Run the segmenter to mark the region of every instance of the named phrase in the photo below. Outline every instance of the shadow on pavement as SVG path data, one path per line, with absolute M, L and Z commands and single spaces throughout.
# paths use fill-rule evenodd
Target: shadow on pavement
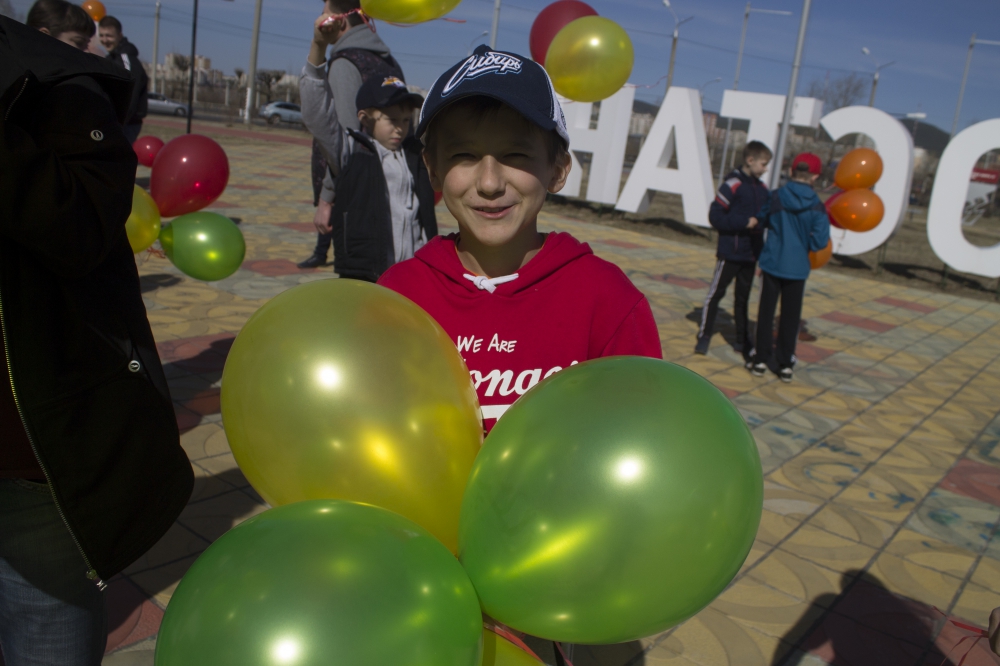
M 772 661 L 772 666 L 793 666 L 816 663 L 815 656 L 824 663 L 848 666 L 886 666 L 890 664 L 902 666 L 955 666 L 955 662 L 940 651 L 936 642 L 945 617 L 934 608 L 890 592 L 877 577 L 863 571 L 853 570 L 843 573 L 840 594 L 826 594 L 815 598 L 809 608 L 782 638 L 782 643 L 798 647 L 789 654 L 784 651 Z M 960 655 L 965 651 L 960 646 L 955 652 Z

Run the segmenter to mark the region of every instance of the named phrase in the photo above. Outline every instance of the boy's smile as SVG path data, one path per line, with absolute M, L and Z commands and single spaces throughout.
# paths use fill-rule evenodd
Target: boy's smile
M 432 150 L 424 155 L 434 189 L 443 192 L 444 201 L 457 220 L 461 231 L 461 248 L 475 253 L 511 255 L 507 262 L 516 270 L 521 264 L 513 259 L 541 246 L 537 231 L 537 216 L 548 192 L 557 192 L 563 187 L 570 168 L 570 158 L 565 152 L 552 159 L 545 132 L 505 105 L 492 113 L 480 115 L 459 103 L 438 117 L 438 138 Z

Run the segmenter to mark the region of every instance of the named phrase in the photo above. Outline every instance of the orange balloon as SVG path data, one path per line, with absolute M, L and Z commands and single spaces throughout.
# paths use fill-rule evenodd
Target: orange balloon
M 843 190 L 848 190 L 872 187 L 879 179 L 883 170 L 883 163 L 879 155 L 874 150 L 867 148 L 858 148 L 847 153 L 841 160 L 835 173 L 835 184 Z
M 828 240 L 826 248 L 816 252 L 809 252 L 809 260 L 812 269 L 819 269 L 828 263 L 832 256 L 832 240 Z
M 829 213 L 843 229 L 858 232 L 870 231 L 880 223 L 884 215 L 884 205 L 880 198 L 873 191 L 866 189 L 856 189 L 844 192 L 829 208 Z
M 103 3 L 99 0 L 85 0 L 81 6 L 94 21 L 99 21 L 106 16 L 106 9 Z

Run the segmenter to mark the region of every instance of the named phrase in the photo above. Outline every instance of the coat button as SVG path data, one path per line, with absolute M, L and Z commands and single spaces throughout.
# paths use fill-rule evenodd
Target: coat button
M 139 361 L 135 360 L 129 361 L 128 367 L 129 371 L 133 372 L 138 372 L 141 368 Z
M 104 134 L 99 130 L 91 130 L 90 137 L 95 141 L 102 141 L 104 138 Z

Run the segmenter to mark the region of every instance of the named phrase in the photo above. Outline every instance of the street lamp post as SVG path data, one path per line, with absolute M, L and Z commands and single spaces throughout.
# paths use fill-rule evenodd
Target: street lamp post
M 869 58 L 875 63 L 875 70 L 871 89 L 870 98 L 868 106 L 873 107 L 880 75 L 880 69 L 896 64 L 894 60 L 880 65 L 876 59 L 872 56 L 870 50 L 866 47 L 862 47 L 862 53 Z
M 717 77 L 708 81 L 703 84 L 699 88 L 700 99 L 703 99 L 704 95 L 704 89 L 709 85 L 720 82 L 722 81 L 722 77 Z
M 500 13 L 502 0 L 495 0 L 493 19 L 490 34 L 490 49 L 495 51 L 496 47 Z
M 792 16 L 793 12 L 782 10 L 753 9 L 750 2 L 747 2 L 744 15 L 744 19 L 742 28 L 735 75 L 734 80 L 733 91 L 738 89 L 742 58 L 744 49 L 749 17 L 752 12 L 779 15 L 783 15 Z M 732 126 L 732 118 L 728 118 L 719 173 L 719 181 L 721 182 L 725 173 L 725 166 Z
M 803 0 L 803 6 L 802 13 L 790 80 L 789 89 L 785 102 L 784 113 L 777 146 L 774 155 L 770 187 L 775 190 L 780 183 L 781 169 L 787 140 L 801 62 L 806 32 L 811 5 L 811 0 Z
M 663 0 L 665 7 L 670 11 L 675 23 L 672 39 L 672 43 L 668 71 L 666 88 L 668 91 L 672 84 L 677 46 L 679 35 L 679 27 L 683 24 L 693 19 L 694 15 L 680 20 L 670 4 L 670 0 Z
M 193 108 L 195 81 L 197 71 L 196 66 L 196 35 L 198 11 L 198 0 L 194 0 L 193 5 L 192 39 L 191 46 L 190 74 L 188 96 L 188 103 L 186 129 L 187 134 L 191 134 L 192 124 Z
M 957 105 L 950 136 L 954 136 L 957 130 L 965 89 L 970 67 L 973 49 L 977 43 L 991 45 L 1000 46 L 1000 41 L 987 40 L 977 39 L 976 35 L 974 32 L 970 40 L 965 66 L 960 88 Z
M 467 55 L 470 56 L 472 55 L 473 47 L 476 42 L 487 36 L 491 33 L 488 31 L 484 31 L 471 41 L 469 45 Z
M 161 1 L 157 0 L 155 6 L 155 10 L 154 27 L 152 69 L 153 73 L 152 82 L 152 92 L 159 92 L 157 84 L 158 74 L 157 70 L 158 56 L 159 28 L 161 8 Z
M 254 99 L 256 88 L 256 82 L 257 62 L 260 28 L 262 9 L 262 0 L 256 0 L 254 22 L 252 36 L 250 58 L 247 75 L 247 91 L 246 104 L 244 114 L 244 124 L 249 128 L 252 122 L 251 111 L 254 105 Z

